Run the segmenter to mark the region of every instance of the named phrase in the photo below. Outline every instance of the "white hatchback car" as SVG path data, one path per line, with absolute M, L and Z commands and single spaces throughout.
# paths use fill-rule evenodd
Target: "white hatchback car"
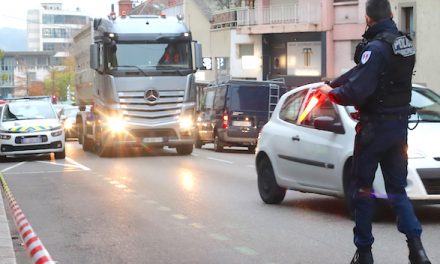
M 344 197 L 349 184 L 350 169 L 354 143 L 356 120 L 351 116 L 355 111 L 353 107 L 345 107 L 331 103 L 328 99 L 320 106 L 313 109 L 301 123 L 298 120 L 310 95 L 320 83 L 316 83 L 296 88 L 283 95 L 278 104 L 269 122 L 263 127 L 258 143 L 256 157 L 256 165 L 258 176 L 258 187 L 260 195 L 263 201 L 270 204 L 280 203 L 284 198 L 287 189 L 340 197 Z M 431 90 L 414 85 L 411 104 L 419 109 L 418 113 L 410 118 L 408 141 L 408 183 L 406 190 L 411 200 L 433 203 L 440 203 L 440 96 Z M 377 172 L 373 187 L 377 198 L 387 198 L 383 179 L 380 169 Z
M 0 159 L 3 159 L 7 156 L 12 156 L 38 154 L 47 154 L 54 153 L 56 159 L 65 159 L 65 134 L 59 119 L 50 101 L 39 99 L 20 99 L 18 100 L 10 100 L 0 105 Z

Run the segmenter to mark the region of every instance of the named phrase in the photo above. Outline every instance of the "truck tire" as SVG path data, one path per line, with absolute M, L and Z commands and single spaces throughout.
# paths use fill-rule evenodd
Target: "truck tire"
M 109 146 L 105 146 L 106 138 L 106 136 L 103 136 L 102 129 L 99 134 L 96 136 L 98 136 L 95 149 L 96 153 L 99 157 L 109 157 L 113 156 L 113 147 Z
M 192 153 L 193 149 L 193 144 L 187 144 L 189 145 L 184 145 L 178 146 L 177 145 L 176 150 L 179 155 L 190 155 Z
M 62 152 L 54 152 L 54 155 L 55 159 L 65 159 L 66 155 L 65 149 L 64 148 Z
M 93 149 L 94 143 L 92 139 L 86 137 L 85 133 L 83 136 L 82 149 L 85 151 L 92 151 Z

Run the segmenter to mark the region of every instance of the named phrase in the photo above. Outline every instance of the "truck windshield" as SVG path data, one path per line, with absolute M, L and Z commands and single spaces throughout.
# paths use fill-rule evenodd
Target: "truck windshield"
M 111 68 L 124 67 L 130 66 L 149 69 L 169 70 L 178 69 L 190 69 L 192 60 L 190 47 L 190 43 L 186 42 L 162 43 L 127 43 L 118 43 L 112 48 L 110 48 L 109 63 Z

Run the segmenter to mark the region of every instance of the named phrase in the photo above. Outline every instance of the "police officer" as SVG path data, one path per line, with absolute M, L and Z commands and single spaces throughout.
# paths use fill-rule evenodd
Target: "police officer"
M 372 226 L 374 195 L 372 186 L 376 171 L 379 163 L 382 170 L 389 202 L 397 217 L 398 230 L 406 235 L 409 249 L 409 259 L 411 264 L 431 264 L 427 256 L 420 239 L 422 229 L 405 190 L 407 183 L 407 136 L 408 116 L 412 113 L 410 105 L 413 69 L 415 62 L 415 49 L 410 38 L 399 32 L 393 20 L 389 0 L 366 0 L 366 21 L 368 28 L 363 36 L 364 40 L 358 47 L 355 60 L 357 65 L 352 69 L 329 84 L 325 84 L 319 87 L 320 92 L 328 95 L 329 99 L 338 104 L 355 106 L 359 114 L 359 121 L 356 127 L 356 132 L 352 171 L 354 186 L 351 196 L 355 219 L 354 240 L 357 249 L 351 263 L 356 264 L 373 263 L 371 248 L 374 241 L 372 234 Z

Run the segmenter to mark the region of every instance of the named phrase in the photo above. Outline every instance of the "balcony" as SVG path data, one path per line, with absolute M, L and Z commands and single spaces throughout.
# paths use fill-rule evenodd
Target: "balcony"
M 313 32 L 320 31 L 322 27 L 321 8 L 321 0 L 294 0 L 284 5 L 261 5 L 254 8 L 244 7 L 226 10 L 214 13 L 212 19 L 212 29 L 233 28 L 237 28 L 238 33 L 247 34 L 281 33 L 286 32 Z

